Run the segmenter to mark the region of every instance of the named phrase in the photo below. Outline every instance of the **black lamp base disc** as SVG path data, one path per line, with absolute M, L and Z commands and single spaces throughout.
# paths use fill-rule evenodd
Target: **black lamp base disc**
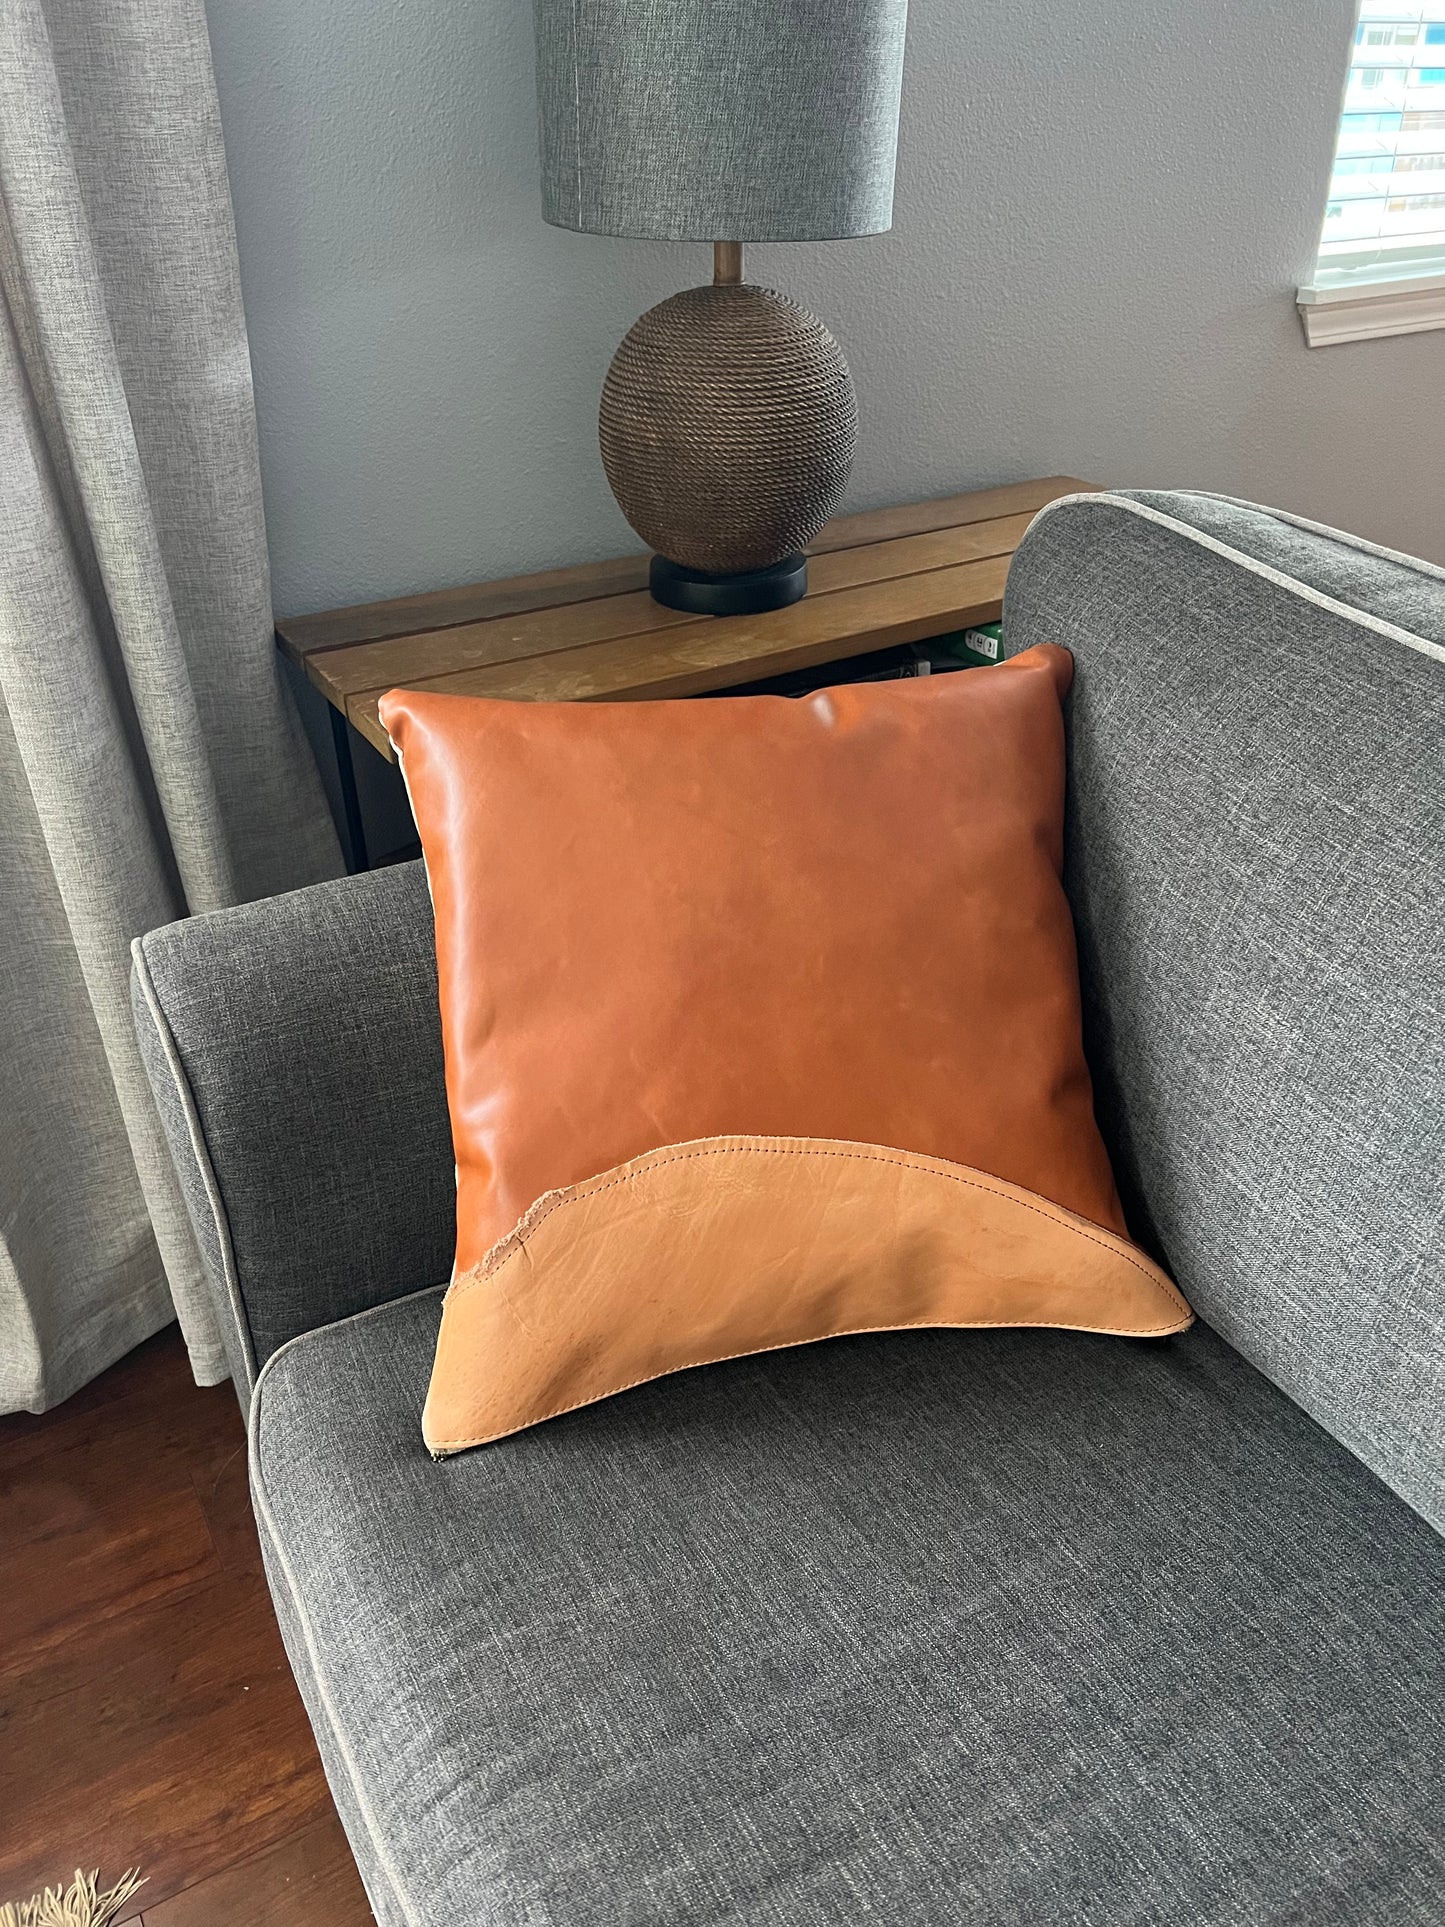
M 650 564 L 649 586 L 653 598 L 663 605 L 685 612 L 720 616 L 757 613 L 786 606 L 803 598 L 807 591 L 807 557 L 800 551 L 767 568 L 735 574 L 713 574 L 684 567 L 656 554 Z

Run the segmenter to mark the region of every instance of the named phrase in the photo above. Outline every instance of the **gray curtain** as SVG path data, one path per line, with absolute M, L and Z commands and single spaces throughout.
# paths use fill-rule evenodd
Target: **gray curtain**
M 129 942 L 154 925 L 335 874 L 341 861 L 317 779 L 279 682 L 272 637 L 251 380 L 217 104 L 201 0 L 0 0 L 0 811 L 0 1410 L 46 1409 L 178 1314 L 199 1382 L 226 1376 L 218 1332 L 132 1036 L 127 991 Z

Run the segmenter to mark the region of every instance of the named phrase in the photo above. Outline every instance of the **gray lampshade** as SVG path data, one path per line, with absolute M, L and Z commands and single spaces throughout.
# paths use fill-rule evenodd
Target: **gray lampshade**
M 879 233 L 890 226 L 907 0 L 535 0 L 544 217 L 554 225 L 598 234 L 683 240 L 820 240 Z

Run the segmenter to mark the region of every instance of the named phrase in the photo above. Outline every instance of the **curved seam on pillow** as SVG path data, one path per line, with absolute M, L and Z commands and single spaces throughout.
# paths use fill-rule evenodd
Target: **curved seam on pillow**
M 841 1148 L 756 1143 L 724 1145 L 640 1159 L 635 1169 L 618 1176 L 606 1176 L 543 1197 L 472 1271 L 455 1280 L 447 1295 L 457 1297 L 497 1276 L 525 1247 L 525 1240 L 538 1230 L 554 1210 L 589 1199 L 675 1162 L 732 1155 L 788 1155 L 880 1163 L 917 1171 L 1002 1198 L 1074 1233 L 1124 1261 L 1152 1282 L 1160 1283 L 1179 1308 L 1187 1313 L 1192 1309 L 1160 1268 L 1143 1263 L 1119 1243 L 1085 1229 L 1086 1222 L 1060 1205 L 1051 1209 L 1016 1195 L 1023 1187 L 1010 1187 L 1004 1179 L 988 1182 L 951 1170 L 936 1170 L 904 1153 L 892 1157 Z M 904 1327 L 861 1327 L 857 1330 L 908 1328 Z M 509 1243 L 512 1249 L 497 1257 Z
M 751 1347 L 729 1354 L 710 1354 L 628 1381 L 528 1420 L 525 1426 L 466 1439 L 442 1440 L 428 1446 L 433 1456 L 447 1455 L 513 1437 L 557 1417 L 604 1402 L 626 1391 L 707 1365 L 725 1363 L 826 1342 L 839 1337 L 919 1330 L 958 1330 L 1025 1329 L 1071 1331 L 1098 1336 L 1142 1337 L 1169 1336 L 1189 1326 L 1111 1328 L 1062 1324 L 1052 1321 L 1033 1319 L 982 1320 L 957 1323 L 926 1319 L 899 1324 L 861 1325 L 761 1347 Z M 1192 1325 L 1195 1316 L 1186 1302 L 1178 1300 Z

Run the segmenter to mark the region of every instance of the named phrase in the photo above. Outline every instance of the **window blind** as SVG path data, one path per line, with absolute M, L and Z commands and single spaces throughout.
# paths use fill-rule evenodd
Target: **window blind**
M 1445 270 L 1445 0 L 1425 0 L 1420 4 L 1391 4 L 1389 0 L 1363 0 L 1353 45 L 1318 259 L 1318 271 L 1329 279 L 1367 280 Z

